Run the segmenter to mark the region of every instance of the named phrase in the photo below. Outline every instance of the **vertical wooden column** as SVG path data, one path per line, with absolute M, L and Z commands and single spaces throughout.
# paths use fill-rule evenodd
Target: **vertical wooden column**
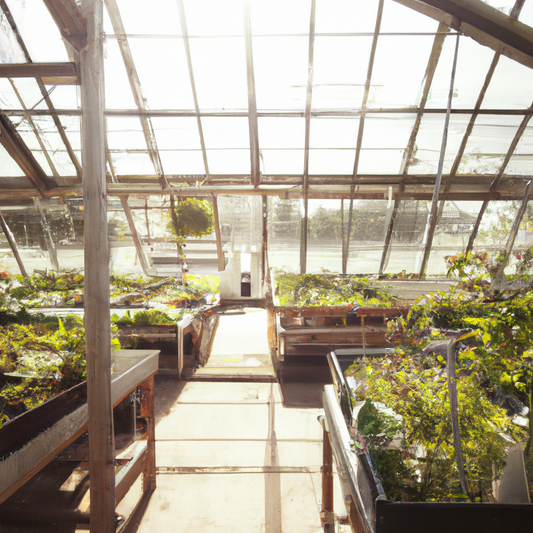
M 103 106 L 104 94 L 102 40 L 103 24 L 103 0 L 82 0 L 82 12 L 87 21 L 87 45 L 81 52 L 82 84 L 81 88 L 82 116 L 82 154 L 84 210 L 85 266 L 84 298 L 85 302 L 85 328 L 87 363 L 87 378 L 89 422 L 90 503 L 91 533 L 115 533 L 115 497 L 114 442 L 111 391 L 111 351 L 109 297 L 109 255 Z
M 156 487 L 156 471 L 155 448 L 155 425 L 154 402 L 154 378 L 152 377 L 141 384 L 141 416 L 146 419 L 147 425 L 147 458 L 143 472 L 143 492 L 153 491 Z

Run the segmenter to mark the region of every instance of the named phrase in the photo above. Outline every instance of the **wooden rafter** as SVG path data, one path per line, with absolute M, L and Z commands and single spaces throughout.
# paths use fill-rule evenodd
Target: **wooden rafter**
M 313 87 L 314 55 L 315 31 L 316 0 L 312 0 L 311 6 L 309 31 L 308 54 L 308 72 L 305 113 L 305 129 L 304 152 L 303 187 L 303 215 L 301 220 L 300 233 L 300 273 L 306 273 L 307 257 L 308 223 L 309 180 L 309 157 L 310 135 L 310 127 Z
M 199 105 L 198 100 L 195 80 L 191 53 L 186 19 L 186 15 L 184 7 L 183 0 L 176 0 L 180 18 L 180 22 L 188 68 L 189 76 L 195 109 L 197 124 L 206 176 L 205 179 L 209 179 L 209 168 L 207 154 L 204 137 Z
M 0 226 L 5 236 L 12 251 L 20 271 L 22 276 L 26 279 L 28 276 L 21 258 L 18 249 L 15 239 L 3 216 L 0 210 Z
M 43 0 L 54 20 L 63 38 L 67 41 L 79 52 L 87 44 L 87 22 L 75 0 Z
M 475 40 L 479 43 L 527 66 L 533 69 L 533 29 L 517 20 L 510 17 L 498 10 L 479 0 L 394 0 L 404 5 L 449 26 Z
M 108 117 L 160 117 L 164 118 L 181 117 L 195 118 L 197 113 L 193 110 L 185 110 L 169 109 L 165 110 L 133 109 L 106 109 L 103 114 Z M 452 109 L 451 114 L 467 115 L 476 112 L 480 115 L 490 115 L 523 116 L 531 110 L 527 108 L 516 109 L 486 108 L 477 110 L 473 108 L 458 108 Z M 54 113 L 60 116 L 81 116 L 82 112 L 78 109 L 58 109 L 53 111 L 42 109 L 30 109 L 27 113 L 21 109 L 5 109 L 5 113 L 10 116 L 22 116 L 28 113 L 33 116 L 47 116 Z M 363 113 L 362 109 L 324 110 L 314 108 L 311 113 L 312 117 L 330 118 L 341 117 L 360 117 Z M 368 108 L 364 111 L 364 115 L 390 115 L 394 114 L 407 115 L 419 114 L 420 110 L 417 106 L 401 108 Z M 272 111 L 257 111 L 258 118 L 305 118 L 305 111 L 291 110 L 276 110 Z M 232 118 L 237 117 L 247 118 L 248 110 L 200 110 L 200 117 L 217 117 Z M 444 115 L 447 109 L 437 108 L 425 108 L 424 114 Z
M 453 178 L 456 176 L 469 139 L 478 116 L 486 93 L 490 84 L 497 65 L 498 65 L 501 54 L 496 52 L 494 56 L 477 99 L 475 106 L 474 111 L 471 115 L 469 123 L 466 129 L 457 152 L 448 177 L 445 181 L 445 186 L 444 193 L 449 192 Z M 526 0 L 516 0 L 515 4 L 510 15 L 513 18 L 517 19 Z M 440 201 L 438 217 L 440 217 L 444 209 L 445 201 Z
M 378 7 L 374 32 L 366 79 L 363 99 L 361 109 L 366 110 L 370 88 L 375 58 L 383 11 L 384 0 L 380 0 Z M 353 219 L 353 204 L 354 200 L 353 195 L 356 186 L 352 184 L 349 208 L 347 230 L 346 237 L 343 241 L 342 254 L 342 273 L 346 275 L 349 253 L 350 237 Z M 353 173 L 353 180 L 357 180 L 360 155 L 364 130 L 365 116 L 364 112 L 360 119 L 357 140 L 356 152 Z
M 57 130 L 75 168 L 77 176 L 77 181 L 81 181 L 81 166 L 67 136 L 64 128 L 55 109 L 45 85 L 45 81 L 50 81 L 37 77 L 36 81 L 40 91 L 49 110 L 44 110 L 49 115 L 51 115 Z M 31 57 L 14 19 L 5 0 L 0 0 L 0 6 L 19 44 L 28 63 L 33 63 Z M 32 111 L 25 109 L 22 116 L 29 117 L 28 113 Z
M 261 178 L 260 171 L 260 158 L 259 147 L 258 124 L 257 102 L 256 95 L 252 41 L 251 18 L 249 0 L 245 0 L 244 5 L 244 28 L 246 56 L 247 83 L 248 101 L 248 116 L 250 144 L 251 170 L 251 181 L 254 186 L 258 186 Z
M 72 83 L 73 79 L 75 84 L 79 84 L 79 80 L 75 62 L 61 62 L 59 63 L 32 63 L 10 64 L 0 64 L 0 78 L 23 78 L 27 77 L 48 78 L 57 78 L 58 84 L 61 83 L 61 79 L 66 79 L 68 83 Z
M 434 76 L 442 50 L 444 40 L 449 29 L 447 25 L 440 23 L 433 44 L 425 74 L 425 82 L 420 103 L 413 128 L 406 148 L 404 152 L 400 173 L 406 178 L 408 174 L 408 164 L 412 156 L 415 146 L 416 140 Z M 398 191 L 387 225 L 385 237 L 385 241 L 379 268 L 379 273 L 382 274 L 386 266 L 390 252 L 390 247 L 395 219 L 402 199 L 402 195 L 405 190 L 405 178 L 400 182 Z
M 41 196 L 45 191 L 56 186 L 56 183 L 46 175 L 39 164 L 18 133 L 15 127 L 7 116 L 0 110 L 0 142 L 9 154 L 19 166 L 34 185 Z
M 455 80 L 456 69 L 459 46 L 459 35 L 457 35 L 454 56 L 450 81 L 450 85 L 448 99 L 448 111 L 446 115 L 440 153 L 436 180 L 432 198 L 432 202 L 427 221 L 425 237 L 425 246 L 420 264 L 419 273 L 419 278 L 425 277 L 425 275 L 433 241 L 433 237 L 438 219 L 438 205 L 442 178 L 444 159 L 446 150 L 449 124 Z

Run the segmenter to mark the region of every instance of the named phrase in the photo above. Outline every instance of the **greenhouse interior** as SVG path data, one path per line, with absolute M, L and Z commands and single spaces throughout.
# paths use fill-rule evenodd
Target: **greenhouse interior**
M 529 531 L 533 518 L 533 124 L 533 0 L 0 0 L 0 531 L 19 533 L 132 533 L 194 531 L 285 533 L 461 533 Z

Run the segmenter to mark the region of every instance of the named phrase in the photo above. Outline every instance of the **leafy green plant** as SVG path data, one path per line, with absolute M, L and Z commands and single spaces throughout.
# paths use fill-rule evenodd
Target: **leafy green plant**
M 150 309 L 148 310 L 143 310 L 135 312 L 132 318 L 130 311 L 127 311 L 126 314 L 121 317 L 115 314 L 111 318 L 112 322 L 117 325 L 130 326 L 144 326 L 167 325 L 176 325 L 176 318 L 171 316 L 165 312 L 157 309 Z
M 214 219 L 212 207 L 209 201 L 193 198 L 188 198 L 178 201 L 175 205 L 175 217 L 169 216 L 169 220 L 167 226 L 168 231 L 173 235 L 177 237 L 180 242 L 186 237 L 199 237 L 210 234 L 213 230 L 214 226 Z
M 309 274 L 297 274 L 277 271 L 275 275 L 275 293 L 280 306 L 348 305 L 357 304 L 367 306 L 376 306 L 391 307 L 396 300 L 386 286 L 377 282 L 371 282 L 367 278 L 351 275 L 345 276 L 334 274 L 313 275 Z

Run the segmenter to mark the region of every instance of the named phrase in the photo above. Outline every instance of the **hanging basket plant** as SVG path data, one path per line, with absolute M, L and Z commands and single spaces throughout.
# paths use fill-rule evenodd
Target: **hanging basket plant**
M 214 219 L 212 205 L 206 200 L 189 198 L 176 202 L 173 207 L 174 211 L 174 217 L 171 211 L 167 227 L 168 231 L 180 241 L 187 237 L 199 237 L 210 234 L 214 228 Z

